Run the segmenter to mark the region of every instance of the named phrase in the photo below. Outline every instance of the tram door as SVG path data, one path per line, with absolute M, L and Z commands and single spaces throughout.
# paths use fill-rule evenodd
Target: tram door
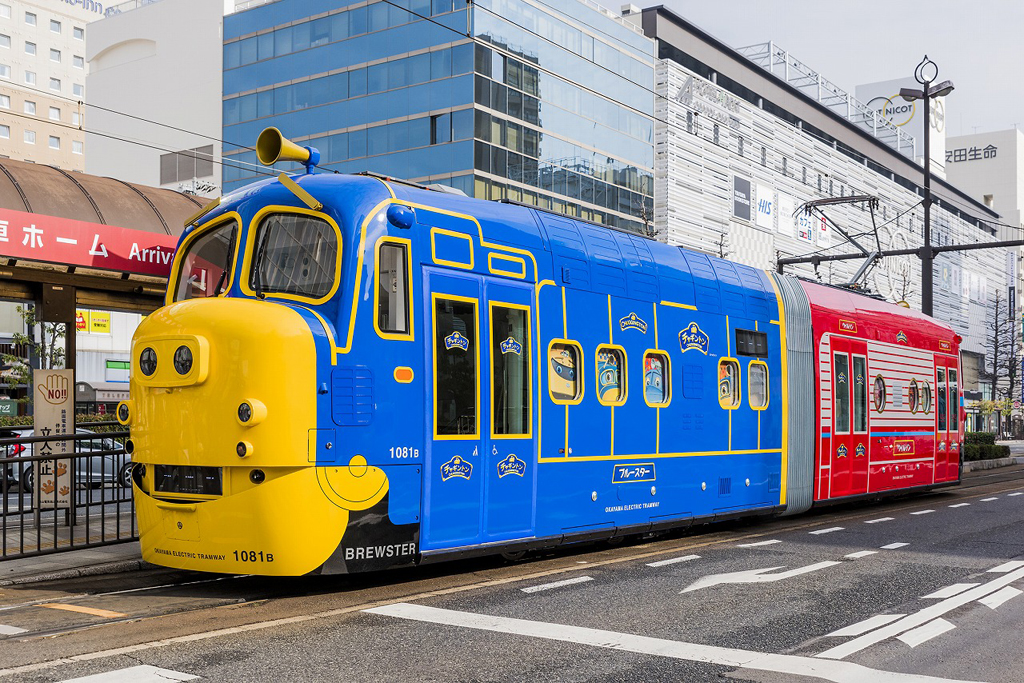
M 957 362 L 955 358 L 937 355 L 935 359 L 935 373 L 936 401 L 935 478 L 940 481 L 956 477 L 959 464 L 960 452 L 952 449 L 952 442 L 959 443 L 960 431 L 959 419 L 960 415 L 959 388 Z
M 531 536 L 533 524 L 533 496 L 536 468 L 532 445 L 531 315 L 532 293 L 531 288 L 492 284 L 475 275 L 427 270 L 425 276 L 426 366 L 429 377 L 424 493 L 420 544 L 423 551 Z
M 866 343 L 860 340 L 832 337 L 833 427 L 831 471 L 831 497 L 855 495 L 867 492 L 868 476 L 868 380 Z

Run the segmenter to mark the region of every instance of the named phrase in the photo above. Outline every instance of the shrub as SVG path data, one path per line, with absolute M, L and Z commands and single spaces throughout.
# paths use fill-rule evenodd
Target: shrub
M 966 432 L 965 444 L 984 445 L 994 445 L 996 434 L 991 432 Z
M 964 444 L 962 453 L 964 461 L 973 461 L 1005 458 L 1010 456 L 1010 446 L 989 444 Z

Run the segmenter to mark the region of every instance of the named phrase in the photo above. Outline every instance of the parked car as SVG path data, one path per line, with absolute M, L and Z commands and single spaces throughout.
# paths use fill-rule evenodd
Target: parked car
M 76 434 L 94 434 L 96 438 L 76 441 L 76 482 L 79 486 L 90 487 L 101 487 L 107 484 L 131 487 L 131 458 L 122 445 L 113 439 L 85 429 L 77 429 Z M 34 462 L 20 463 L 12 462 L 19 458 L 30 457 L 35 453 L 35 442 L 4 447 L 0 453 L 7 464 L 9 490 L 14 490 L 20 486 L 21 490 L 27 493 L 32 491 L 34 486 Z M 0 436 L 13 436 L 30 437 L 34 436 L 34 430 L 28 430 L 6 434 L 9 430 L 0 430 Z M 87 455 L 91 452 L 108 452 L 107 454 Z

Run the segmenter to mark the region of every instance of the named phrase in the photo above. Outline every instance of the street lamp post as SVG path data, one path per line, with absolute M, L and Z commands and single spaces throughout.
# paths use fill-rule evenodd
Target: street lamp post
M 924 126 L 924 190 L 922 203 L 924 214 L 923 243 L 919 253 L 922 264 L 922 312 L 931 317 L 933 310 L 933 266 L 934 256 L 930 241 L 930 210 L 932 202 L 931 185 L 930 129 L 931 125 L 931 98 L 947 96 L 954 88 L 952 82 L 947 80 L 932 86 L 938 75 L 938 66 L 926 56 L 915 69 L 915 80 L 922 85 L 922 89 L 902 88 L 899 95 L 909 103 L 919 99 L 924 100 L 925 107 Z

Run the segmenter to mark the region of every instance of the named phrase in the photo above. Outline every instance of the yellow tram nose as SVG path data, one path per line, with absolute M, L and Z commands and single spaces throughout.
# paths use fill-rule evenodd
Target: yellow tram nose
M 349 513 L 321 495 L 314 464 L 308 454 L 308 438 L 316 423 L 316 358 L 313 335 L 299 313 L 281 304 L 247 299 L 217 298 L 179 302 L 156 311 L 139 326 L 133 345 L 130 424 L 134 461 L 139 465 L 135 493 L 144 559 L 160 564 L 203 571 L 298 575 L 315 569 L 338 547 Z M 299 533 L 305 540 L 301 545 L 294 542 Z

